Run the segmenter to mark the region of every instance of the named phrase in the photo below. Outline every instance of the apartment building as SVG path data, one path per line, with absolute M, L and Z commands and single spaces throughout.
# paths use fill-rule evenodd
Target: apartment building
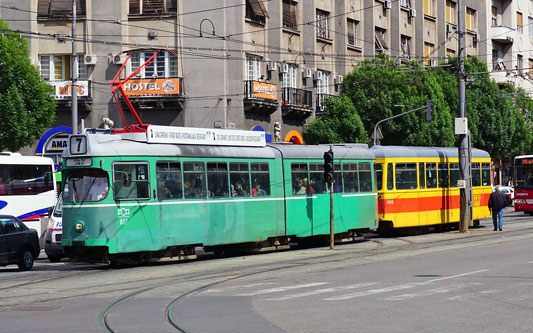
M 178 126 L 264 130 L 272 141 L 303 142 L 302 131 L 306 123 L 326 112 L 323 101 L 338 94 L 342 78 L 362 60 L 383 53 L 397 61 L 416 60 L 427 66 L 436 66 L 440 61 L 457 54 L 457 3 L 450 0 L 225 0 L 221 1 L 137 0 L 77 0 L 77 27 L 79 119 L 85 127 L 124 126 L 123 120 L 114 101 L 109 84 L 126 60 L 126 55 L 120 52 L 132 50 L 123 78 L 152 56 L 154 49 L 163 49 L 153 63 L 136 74 L 125 90 L 144 123 Z M 32 148 L 36 153 L 59 154 L 60 150 L 47 149 L 64 139 L 70 127 L 71 29 L 72 25 L 71 0 L 34 0 L 30 1 L 0 0 L 0 17 L 8 22 L 11 28 L 20 30 L 29 42 L 32 60 L 39 66 L 43 78 L 55 87 L 58 103 L 57 118 L 53 128 Z M 464 0 L 463 5 L 467 20 L 467 54 L 487 59 L 487 4 L 474 0 Z M 163 92 L 161 88 L 166 83 L 172 90 Z M 126 122 L 133 122 L 131 115 L 126 114 Z

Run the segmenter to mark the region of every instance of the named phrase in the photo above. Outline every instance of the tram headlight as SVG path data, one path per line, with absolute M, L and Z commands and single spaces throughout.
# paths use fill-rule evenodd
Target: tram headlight
M 515 199 L 515 204 L 525 204 L 526 202 L 526 200 L 524 199 Z
M 85 229 L 85 225 L 83 221 L 79 220 L 77 222 L 76 220 L 74 227 L 75 227 L 75 231 L 79 233 L 83 232 Z

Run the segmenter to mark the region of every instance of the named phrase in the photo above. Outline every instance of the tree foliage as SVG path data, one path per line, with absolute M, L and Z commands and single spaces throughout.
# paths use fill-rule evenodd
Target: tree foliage
M 5 22 L 0 20 L 0 29 L 4 31 L 0 38 L 0 123 L 2 127 L 0 134 L 0 150 L 16 151 L 25 146 L 33 144 L 35 139 L 42 135 L 46 127 L 51 124 L 55 116 L 55 102 L 53 98 L 53 88 L 44 82 L 40 77 L 38 69 L 31 64 L 26 40 L 16 33 L 7 32 L 8 26 Z
M 331 106 L 324 115 L 313 120 L 303 135 L 308 143 L 329 143 L 345 141 L 358 137 L 361 142 L 366 142 L 364 132 L 351 136 L 349 132 L 352 121 L 361 122 L 366 133 L 372 133 L 375 124 L 381 120 L 423 106 L 427 99 L 433 103 L 433 120 L 426 123 L 423 109 L 382 123 L 380 129 L 383 136 L 380 144 L 389 145 L 434 146 L 454 146 L 458 138 L 454 134 L 454 118 L 459 117 L 459 105 L 457 75 L 457 59 L 453 59 L 445 66 L 430 69 L 422 68 L 416 61 L 398 66 L 392 60 L 382 57 L 369 60 L 364 60 L 350 73 L 344 78 L 341 95 L 337 104 L 330 99 Z M 465 61 L 465 69 L 471 80 L 467 86 L 467 114 L 473 147 L 487 150 L 492 156 L 505 158 L 532 151 L 532 138 L 533 120 L 530 115 L 533 108 L 533 100 L 522 90 L 518 90 L 511 86 L 503 89 L 490 79 L 486 65 L 474 56 Z

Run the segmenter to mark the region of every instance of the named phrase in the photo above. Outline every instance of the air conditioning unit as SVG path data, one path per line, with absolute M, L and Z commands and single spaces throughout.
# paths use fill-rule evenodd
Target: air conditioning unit
M 323 73 L 324 72 L 320 71 L 317 70 L 314 74 L 314 79 L 317 80 L 322 80 L 323 78 Z
M 267 63 L 267 71 L 276 71 L 277 67 L 277 63 L 273 61 Z
M 123 65 L 126 60 L 128 55 L 125 53 L 121 53 L 123 54 L 118 54 L 113 57 L 113 64 Z
M 310 68 L 304 68 L 302 73 L 302 77 L 305 78 L 311 78 L 313 75 L 313 70 Z
M 416 10 L 414 9 L 409 9 L 408 16 L 411 17 L 416 17 Z
M 341 75 L 336 75 L 334 79 L 334 81 L 335 85 L 339 85 L 342 84 L 343 80 L 343 76 Z
M 451 24 L 447 23 L 446 26 L 446 32 L 449 33 L 453 32 L 453 30 L 454 26 Z
M 85 66 L 86 65 L 95 65 L 97 63 L 98 59 L 96 55 L 92 54 L 86 54 L 83 59 L 84 59 Z
M 282 65 L 281 63 L 280 69 L 280 73 L 287 73 L 289 70 L 289 64 L 285 63 L 283 63 Z
M 391 9 L 392 7 L 392 1 L 388 0 L 385 0 L 383 3 L 383 7 L 386 9 Z

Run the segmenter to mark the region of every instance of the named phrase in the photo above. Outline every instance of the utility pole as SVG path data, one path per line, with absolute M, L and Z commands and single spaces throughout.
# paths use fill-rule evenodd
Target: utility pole
M 470 170 L 470 150 L 468 125 L 466 111 L 466 75 L 464 67 L 465 49 L 465 13 L 463 9 L 462 0 L 457 0 L 458 14 L 458 33 L 459 37 L 458 42 L 459 53 L 458 64 L 459 65 L 458 72 L 459 108 L 460 118 L 456 119 L 455 129 L 455 133 L 460 135 L 460 140 L 458 154 L 459 158 L 460 180 L 458 187 L 460 187 L 460 218 L 459 233 L 467 233 L 471 217 L 470 213 L 472 204 L 472 188 Z
M 77 128 L 78 116 L 77 90 L 78 66 L 78 59 L 76 45 L 76 0 L 72 0 L 72 58 L 71 75 L 72 79 L 71 86 L 71 106 L 72 128 L 72 134 L 77 134 L 78 132 Z

